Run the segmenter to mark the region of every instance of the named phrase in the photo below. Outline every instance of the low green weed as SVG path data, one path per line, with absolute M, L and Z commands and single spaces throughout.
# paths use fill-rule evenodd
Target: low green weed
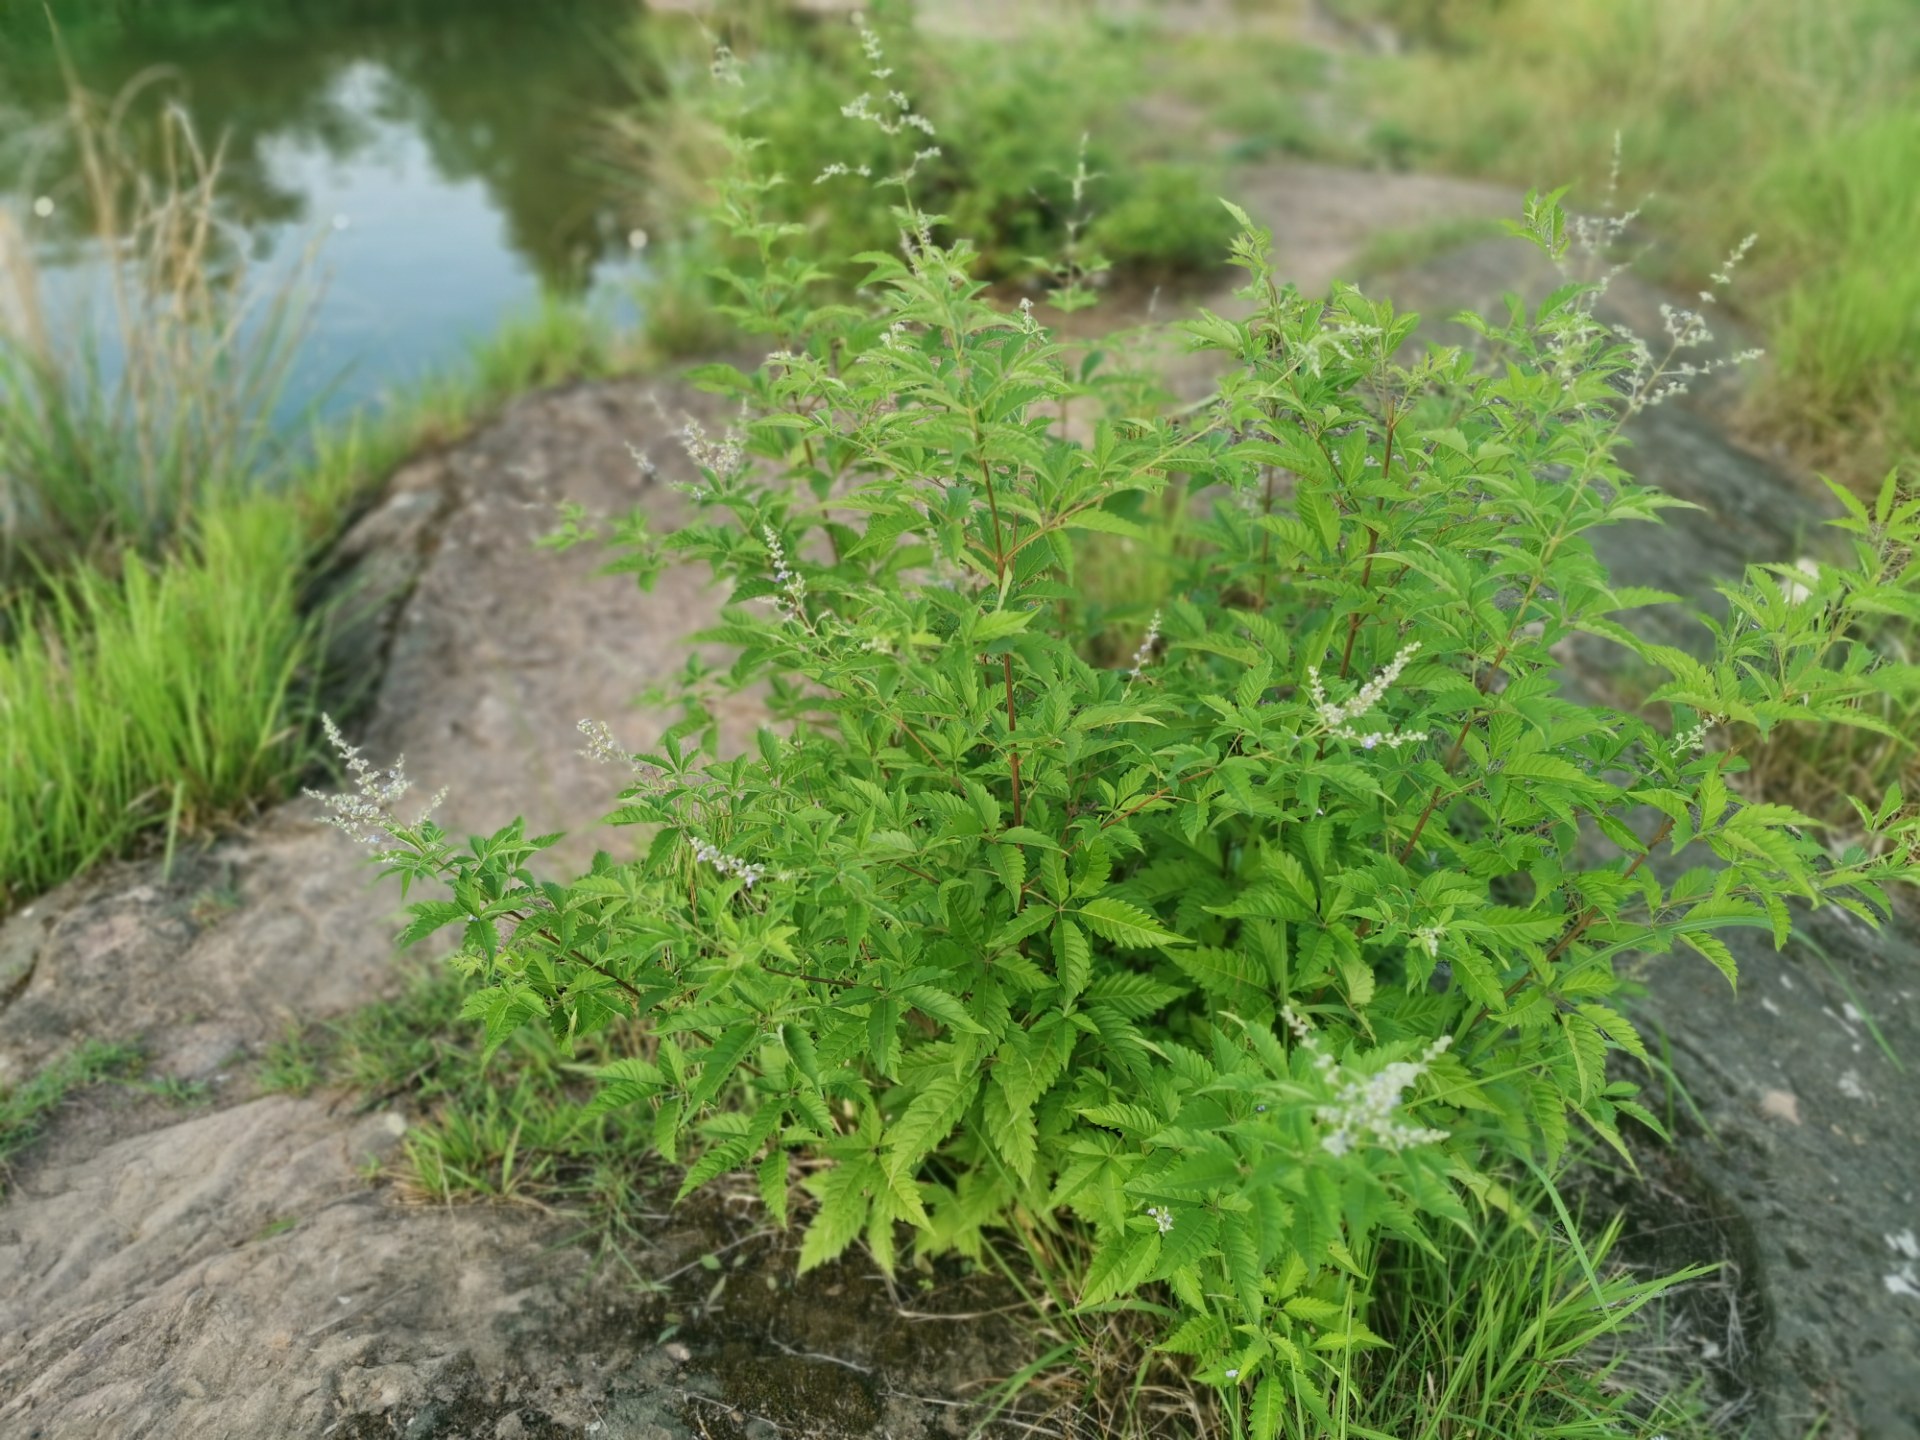
M 1459 348 L 1398 360 L 1419 322 L 1344 285 L 1308 298 L 1272 274 L 1266 235 L 1232 207 L 1249 318 L 1196 314 L 1185 333 L 1232 364 L 1211 404 L 1169 415 L 1106 403 L 1091 365 L 1072 368 L 1029 305 L 1003 310 L 918 202 L 920 137 L 897 125 L 877 184 L 897 193 L 898 246 L 866 255 L 858 303 L 811 303 L 823 267 L 763 205 L 770 177 L 737 173 L 719 214 L 740 254 L 730 319 L 778 347 L 753 371 L 710 365 L 695 378 L 744 407 L 737 432 L 692 440 L 698 519 L 664 538 L 632 515 L 606 533 L 643 586 L 669 562 L 706 566 L 732 599 L 703 641 L 733 649 L 724 687 L 764 693 L 773 720 L 747 754 L 719 754 L 716 718 L 697 689 L 652 752 L 629 756 L 588 721 L 589 748 L 628 772 L 615 822 L 645 827 L 645 842 L 566 884 L 534 873 L 549 837 L 512 825 L 464 843 L 395 809 L 406 785 L 341 743 L 354 789 L 329 804 L 403 884 L 446 887 L 413 905 L 408 944 L 453 927 L 489 1052 L 531 1035 L 600 1051 L 588 1114 L 625 1116 L 695 1188 L 749 1171 L 774 1222 L 785 1224 L 796 1156 L 812 1200 L 798 1262 L 811 1269 L 862 1243 L 884 1269 L 953 1252 L 977 1259 L 1015 1230 L 1068 1256 L 1075 1315 L 1149 1306 L 1158 1343 L 1243 1435 L 1348 1433 L 1355 1388 L 1423 1334 L 1397 1307 L 1393 1265 L 1528 1225 L 1523 1178 L 1551 1179 L 1581 1132 L 1621 1150 L 1624 1121 L 1659 1127 L 1616 1062 L 1651 1059 L 1619 1003 L 1621 957 L 1654 954 L 1735 971 L 1720 930 L 1759 927 L 1783 945 L 1797 904 L 1835 904 L 1878 924 L 1892 884 L 1920 875 L 1898 789 L 1861 807 L 1868 843 L 1828 847 L 1810 816 L 1736 793 L 1752 745 L 1789 720 L 1886 730 L 1870 709 L 1878 661 L 1845 614 L 1910 604 L 1915 578 L 1891 560 L 1920 541 L 1920 506 L 1887 491 L 1845 522 L 1861 548 L 1796 596 L 1776 566 L 1748 571 L 1705 659 L 1638 637 L 1631 611 L 1673 597 L 1611 585 L 1589 541 L 1601 525 L 1654 522 L 1672 500 L 1635 482 L 1615 457 L 1623 419 L 1673 393 L 1699 318 L 1675 312 L 1667 359 L 1594 318 L 1599 286 L 1573 283 L 1478 329 L 1502 362 L 1483 371 Z M 1577 1256 L 1507 1295 L 1431 1422 L 1540 1423 L 1510 1406 L 1639 1295 Z M 1145 536 L 1128 511 L 1180 485 L 1211 497 L 1127 663 L 1096 663 L 1079 561 L 1089 538 Z M 1641 712 L 1566 699 L 1558 652 L 1576 632 L 1611 639 L 1666 676 Z M 504 1188 L 511 1107 L 446 1138 Z M 1531 197 L 1519 232 L 1563 265 L 1578 233 L 1554 197 Z
M 137 1049 L 98 1041 L 88 1041 L 0 1094 L 0 1199 L 5 1196 L 9 1160 L 39 1136 L 52 1112 L 77 1090 L 135 1069 L 141 1058 Z
M 299 516 L 289 507 L 265 498 L 221 504 L 196 516 L 193 539 L 178 553 L 153 564 L 130 556 L 114 578 L 86 566 L 52 579 L 44 598 L 19 597 L 10 615 L 15 634 L 0 651 L 0 778 L 0 908 L 17 904 L 156 831 L 168 840 L 209 829 L 281 794 L 306 764 L 310 697 L 302 669 L 316 657 L 318 622 L 299 613 L 298 579 L 308 550 Z
M 278 1039 L 267 1045 L 256 1082 L 262 1093 L 305 1096 L 324 1082 L 323 1055 L 298 1025 L 294 1024 Z
M 588 1107 L 594 1085 L 585 1066 L 616 1057 L 605 1036 L 570 1056 L 548 1035 L 526 1030 L 490 1054 L 477 1048 L 463 1010 L 471 987 L 443 966 L 416 971 L 397 995 L 322 1026 L 291 1030 L 268 1049 L 258 1081 L 263 1092 L 301 1094 L 336 1086 L 358 1097 L 362 1109 L 397 1103 L 413 1114 L 399 1160 L 388 1168 L 404 1194 L 416 1200 L 444 1203 L 514 1200 L 569 1213 L 581 1223 L 581 1235 L 611 1259 L 642 1241 L 640 1228 L 659 1187 L 647 1129 Z

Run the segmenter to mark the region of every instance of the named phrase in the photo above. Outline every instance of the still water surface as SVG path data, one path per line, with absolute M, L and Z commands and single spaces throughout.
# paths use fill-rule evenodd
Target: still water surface
M 621 59 L 623 40 L 641 12 L 636 0 L 52 0 L 65 48 L 84 87 L 110 97 L 160 67 L 155 90 L 142 90 L 134 120 L 178 99 L 206 140 L 227 137 L 221 201 L 264 282 L 282 273 L 318 232 L 325 287 L 290 382 L 287 406 L 337 412 L 458 361 L 467 347 L 548 289 L 581 291 L 618 308 L 640 268 L 618 206 L 621 184 L 599 147 L 597 117 L 633 96 Z M 39 0 L 0 0 L 0 198 L 27 232 L 57 313 L 98 288 L 73 148 L 60 123 L 67 96 Z

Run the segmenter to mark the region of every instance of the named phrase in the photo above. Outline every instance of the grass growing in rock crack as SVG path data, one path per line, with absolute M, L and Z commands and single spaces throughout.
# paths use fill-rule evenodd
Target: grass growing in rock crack
M 308 545 L 295 512 L 272 501 L 223 505 L 198 517 L 189 547 L 158 566 L 128 555 L 114 577 L 86 565 L 51 581 L 44 598 L 19 598 L 12 614 L 16 635 L 0 653 L 0 707 L 9 717 L 0 752 L 7 783 L 0 795 L 0 900 L 22 901 L 154 831 L 164 833 L 169 849 L 179 835 L 202 832 L 280 793 L 305 762 L 300 737 L 309 717 L 300 671 L 314 656 L 320 635 L 314 618 L 300 614 L 296 581 Z
M 343 1087 L 364 1111 L 395 1103 L 411 1114 L 400 1156 L 385 1171 L 405 1197 L 421 1203 L 513 1202 L 566 1213 L 580 1221 L 580 1237 L 618 1264 L 621 1249 L 638 1243 L 640 1222 L 655 1202 L 661 1167 L 648 1135 L 613 1116 L 588 1111 L 592 1088 L 578 1068 L 595 1063 L 605 1045 L 582 1046 L 565 1058 L 551 1038 L 528 1031 L 486 1057 L 472 1042 L 470 1023 L 463 1015 L 466 988 L 456 973 L 438 968 L 415 970 L 401 993 L 326 1025 L 290 1031 L 267 1049 L 258 1083 L 268 1093 L 306 1094 L 324 1087 Z
M 106 1079 L 131 1072 L 140 1063 L 140 1053 L 132 1047 L 89 1040 L 45 1066 L 31 1076 L 0 1093 L 0 1199 L 7 1193 L 11 1159 L 40 1135 L 53 1112 L 78 1091 Z

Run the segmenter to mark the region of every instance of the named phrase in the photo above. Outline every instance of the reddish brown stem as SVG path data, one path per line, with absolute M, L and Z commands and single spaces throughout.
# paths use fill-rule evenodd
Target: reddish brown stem
M 1362 616 L 1357 609 L 1351 615 L 1339 673 L 1341 679 L 1345 679 L 1349 673 L 1351 658 Z M 1369 541 L 1360 586 L 1364 592 L 1370 585 L 1371 573 L 1379 539 L 1378 528 L 1368 526 Z M 1392 462 L 1396 421 L 1391 415 L 1387 421 L 1381 474 L 1383 479 L 1388 478 Z
M 1361 612 L 1356 609 L 1350 616 L 1349 627 L 1345 642 L 1339 673 L 1340 678 L 1345 679 L 1348 675 L 1358 630 L 1361 624 Z M 1371 572 L 1379 537 L 1377 529 L 1369 527 L 1369 543 L 1361 580 L 1361 587 L 1364 592 L 1370 584 Z
M 1264 531 L 1263 536 L 1260 569 L 1258 609 L 1265 613 L 1272 537 L 1271 531 Z M 1266 472 L 1263 507 L 1263 514 L 1268 517 L 1272 515 L 1275 473 L 1272 467 L 1268 465 Z
M 645 997 L 640 990 L 599 963 L 571 948 L 561 946 L 556 936 L 544 926 L 534 923 L 531 915 L 524 911 L 514 910 L 505 913 L 505 917 L 525 926 L 530 924 L 534 932 L 570 958 L 611 980 L 630 995 L 635 1003 L 635 1012 L 637 1015 Z
M 1415 827 L 1402 848 L 1398 857 L 1398 862 L 1404 864 L 1415 849 L 1422 834 L 1441 797 L 1444 787 L 1436 785 L 1416 823 Z
M 1555 961 L 1579 938 L 1599 915 L 1598 906 L 1589 905 L 1547 953 L 1545 958 L 1548 963 Z M 1643 851 L 1633 859 L 1621 876 L 1623 880 L 1633 877 L 1651 853 L 1669 837 L 1675 825 L 1671 816 L 1665 818 Z
M 816 975 L 810 973 L 783 969 L 763 962 L 761 967 L 768 973 L 844 989 L 858 988 L 858 982 Z
M 1002 653 L 1003 675 L 1010 747 L 1009 751 L 1012 792 L 1013 820 L 1015 825 L 1024 824 L 1021 778 L 1021 765 L 1015 735 L 1017 724 L 1011 657 L 1010 653 Z

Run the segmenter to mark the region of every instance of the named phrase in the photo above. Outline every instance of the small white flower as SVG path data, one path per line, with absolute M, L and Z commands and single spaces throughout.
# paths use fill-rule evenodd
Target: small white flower
M 1696 724 L 1676 737 L 1676 745 L 1680 750 L 1692 753 L 1699 753 L 1705 749 L 1707 736 L 1713 727 L 1721 723 L 1724 717 L 1710 714 L 1700 717 Z
M 587 747 L 577 753 L 598 763 L 630 763 L 631 756 L 616 740 L 606 722 L 582 718 L 575 727 L 587 740 Z
M 740 879 L 744 888 L 750 891 L 765 875 L 765 867 L 743 861 L 728 855 L 710 842 L 696 838 L 689 838 L 697 862 L 710 865 L 723 876 L 732 876 Z
M 1446 1131 L 1413 1127 L 1395 1117 L 1404 1092 L 1424 1074 L 1429 1064 L 1450 1046 L 1451 1035 L 1439 1035 L 1419 1061 L 1393 1062 L 1371 1076 L 1347 1078 L 1332 1103 L 1316 1109 L 1316 1119 L 1332 1128 L 1322 1139 L 1322 1147 L 1335 1156 L 1346 1154 L 1367 1139 L 1393 1152 L 1411 1145 L 1438 1142 L 1448 1138 Z
M 1716 284 L 1724 286 L 1732 283 L 1732 273 L 1758 240 L 1758 234 L 1749 234 L 1729 255 L 1720 270 L 1713 272 L 1712 277 Z
M 1401 649 L 1386 666 L 1347 701 L 1335 704 L 1328 699 L 1318 666 L 1309 666 L 1307 672 L 1310 698 L 1316 715 L 1331 737 L 1357 743 L 1369 751 L 1382 744 L 1397 750 L 1400 746 L 1417 742 L 1421 738 L 1418 734 L 1386 731 L 1357 732 L 1350 722 L 1374 710 L 1420 647 L 1419 642 L 1412 642 Z
M 1130 682 L 1140 679 L 1143 671 L 1152 659 L 1154 649 L 1160 635 L 1162 620 L 1162 611 L 1156 610 L 1151 617 L 1148 628 L 1132 659 L 1131 667 L 1128 673 Z
M 1154 1219 L 1159 1234 L 1164 1236 L 1170 1232 L 1174 1225 L 1174 1217 L 1170 1208 L 1148 1207 L 1145 1213 Z
M 395 801 L 412 787 L 404 772 L 404 756 L 397 758 L 392 767 L 381 776 L 361 756 L 361 748 L 349 745 L 329 715 L 322 714 L 322 726 L 329 744 L 341 756 L 354 783 L 356 793 L 327 795 L 309 788 L 302 793 L 322 803 L 329 812 L 327 822 L 358 842 L 385 850 L 395 831 L 405 828 L 391 809 Z M 419 826 L 445 798 L 447 791 L 442 788 L 419 813 L 412 825 Z
M 732 476 L 742 468 L 745 458 L 744 437 L 732 428 L 728 429 L 717 442 L 709 440 L 702 423 L 691 417 L 686 417 L 679 436 L 684 451 L 695 464 L 722 479 Z
M 1315 1119 L 1330 1128 L 1320 1141 L 1323 1149 L 1336 1156 L 1344 1156 L 1367 1141 L 1393 1152 L 1415 1144 L 1435 1143 L 1449 1138 L 1446 1131 L 1413 1127 L 1398 1119 L 1395 1113 L 1404 1094 L 1450 1046 L 1452 1037 L 1446 1033 L 1436 1038 L 1418 1060 L 1391 1063 L 1375 1074 L 1357 1077 L 1348 1073 L 1321 1045 L 1301 1017 L 1289 1006 L 1283 1006 L 1281 1017 L 1325 1083 L 1340 1085 L 1332 1103 L 1316 1108 Z
M 791 618 L 804 618 L 807 592 L 805 579 L 790 567 L 780 538 L 770 524 L 763 527 L 763 536 L 774 566 L 774 575 L 782 590 L 782 598 L 775 603 Z

